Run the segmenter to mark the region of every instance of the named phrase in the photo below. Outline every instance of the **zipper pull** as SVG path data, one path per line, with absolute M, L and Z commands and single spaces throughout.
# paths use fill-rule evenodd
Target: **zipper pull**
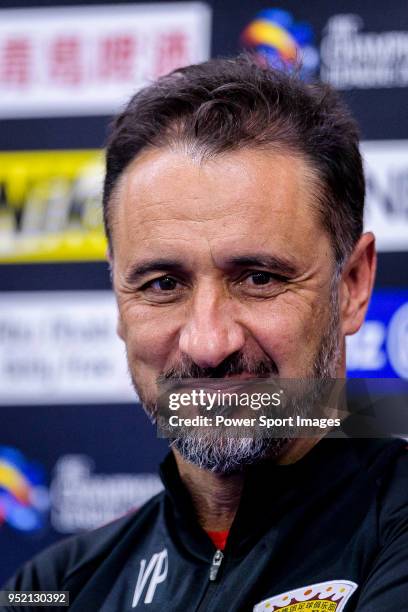
M 217 550 L 214 555 L 210 569 L 210 573 L 209 578 L 210 581 L 215 581 L 217 577 L 222 561 L 224 557 L 223 553 L 221 550 Z

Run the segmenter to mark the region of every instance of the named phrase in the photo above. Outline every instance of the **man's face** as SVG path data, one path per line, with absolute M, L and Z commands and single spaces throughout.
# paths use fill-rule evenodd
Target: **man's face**
M 343 360 L 334 359 L 332 343 L 337 344 L 337 327 L 333 330 L 332 295 L 331 286 L 334 269 L 331 242 L 317 218 L 314 175 L 302 159 L 289 154 L 248 149 L 216 156 L 210 161 L 198 160 L 183 152 L 157 149 L 146 151 L 134 160 L 122 176 L 113 214 L 113 278 L 119 309 L 119 334 L 125 342 L 132 379 L 146 408 L 152 411 L 158 395 L 157 378 L 176 375 L 251 377 L 267 373 L 284 378 L 299 378 L 319 375 L 324 361 L 327 375 L 343 375 Z

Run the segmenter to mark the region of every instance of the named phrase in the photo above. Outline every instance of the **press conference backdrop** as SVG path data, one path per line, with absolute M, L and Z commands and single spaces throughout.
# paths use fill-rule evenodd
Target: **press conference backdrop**
M 366 228 L 375 230 L 379 252 L 379 272 L 366 323 L 348 345 L 349 376 L 408 378 L 408 13 L 405 0 L 398 0 L 365 2 L 324 0 L 240 1 L 114 3 L 90 2 L 64 2 L 0 2 L 0 408 L 0 583 L 29 557 L 58 538 L 97 526 L 138 506 L 161 488 L 156 466 L 167 451 L 144 415 L 128 380 L 123 346 L 115 336 L 115 305 L 110 288 L 102 229 L 100 203 L 103 160 L 101 153 L 110 117 L 123 106 L 130 94 L 149 80 L 179 66 L 248 49 L 263 55 L 270 62 L 282 61 L 289 67 L 299 53 L 303 58 L 303 79 L 321 78 L 339 89 L 360 123 L 367 180 Z

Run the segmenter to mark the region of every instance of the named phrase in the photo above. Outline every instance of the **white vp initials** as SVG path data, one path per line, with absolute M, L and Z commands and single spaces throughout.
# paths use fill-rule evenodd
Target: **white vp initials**
M 147 582 L 150 576 L 150 582 L 145 594 L 144 603 L 149 605 L 152 601 L 156 590 L 157 585 L 163 582 L 167 578 L 168 564 L 168 554 L 167 549 L 163 549 L 162 552 L 154 553 L 146 567 L 146 559 L 141 559 L 139 573 L 134 593 L 132 604 L 132 608 L 135 608 L 138 604 Z

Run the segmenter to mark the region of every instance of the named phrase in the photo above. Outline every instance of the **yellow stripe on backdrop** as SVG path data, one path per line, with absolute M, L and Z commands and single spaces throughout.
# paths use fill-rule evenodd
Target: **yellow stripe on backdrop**
M 17 152 L 0 152 L 0 263 L 47 262 L 104 260 L 106 250 L 106 242 L 103 231 L 102 212 L 103 152 L 97 149 L 85 150 L 64 150 Z

